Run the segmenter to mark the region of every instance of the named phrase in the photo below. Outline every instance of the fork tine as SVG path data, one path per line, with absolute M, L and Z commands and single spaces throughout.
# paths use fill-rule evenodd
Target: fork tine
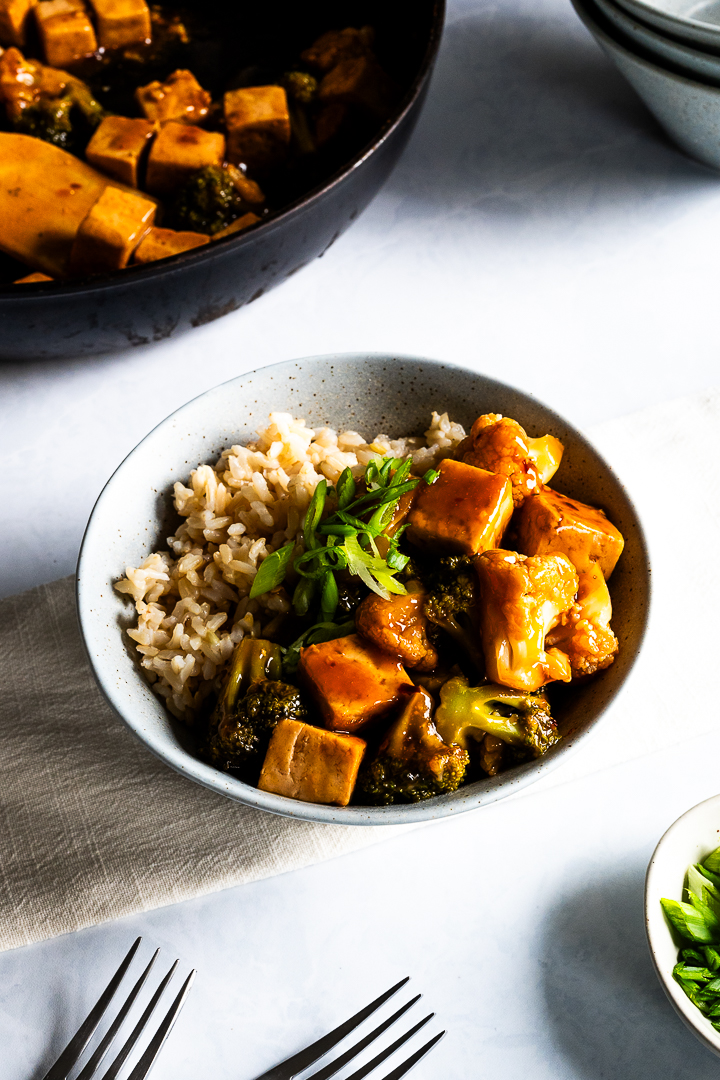
M 389 1057 L 406 1042 L 431 1019 L 432 1019 L 435 1013 L 431 1013 L 420 1021 L 411 1029 L 393 1043 L 378 1054 L 370 1061 L 346 1078 L 346 1080 L 363 1080 L 379 1065 Z M 313 1080 L 312 1076 L 308 1080 Z
M 416 1003 L 422 995 L 418 994 L 386 1020 L 348 1050 L 327 1065 L 311 1075 L 307 1080 L 328 1080 L 348 1062 L 354 1058 Z
M 90 1080 L 104 1058 L 124 1020 L 143 986 L 161 950 L 157 949 L 151 959 L 146 968 L 137 981 L 107 1032 L 78 1076 L 75 1080 Z
M 43 1078 L 43 1080 L 65 1080 L 77 1062 L 92 1036 L 133 959 L 142 940 L 139 936 L 134 943 L 95 1005 L 68 1044 Z
M 156 1058 L 169 1035 L 192 985 L 196 973 L 193 969 L 182 987 L 171 1007 L 144 1053 L 127 1080 L 145 1080 Z
M 178 961 L 176 960 L 158 987 L 153 996 L 133 1030 L 116 1057 L 104 1075 L 103 1080 L 112 1080 L 116 1077 L 148 1022 L 152 1013 L 157 1005 L 161 996 L 172 977 L 177 967 Z
M 342 1024 L 323 1037 L 260 1076 L 255 1080 L 288 1080 L 313 1064 L 328 1052 L 409 981 L 409 977 L 406 977 Z
M 436 1044 L 445 1035 L 445 1031 L 442 1031 L 402 1063 L 390 1073 L 385 1076 L 382 1080 L 399 1080 L 419 1062 Z

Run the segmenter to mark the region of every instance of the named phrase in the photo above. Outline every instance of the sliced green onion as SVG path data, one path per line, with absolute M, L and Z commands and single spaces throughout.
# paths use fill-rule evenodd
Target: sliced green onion
M 283 582 L 292 557 L 295 546 L 293 541 L 287 543 L 266 557 L 261 564 L 255 577 L 249 595 L 253 599 L 270 591 Z

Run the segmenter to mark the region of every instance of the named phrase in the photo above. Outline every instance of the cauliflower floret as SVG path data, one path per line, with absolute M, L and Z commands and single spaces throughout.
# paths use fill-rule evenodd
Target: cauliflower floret
M 513 490 L 513 502 L 516 507 L 522 504 L 527 496 L 539 492 L 556 472 L 563 454 L 563 446 L 557 439 L 549 435 L 532 440 L 519 423 L 499 414 L 485 414 L 476 420 L 469 435 L 458 447 L 457 457 L 465 463 L 503 476 L 511 481 Z
M 568 657 L 574 677 L 590 675 L 611 665 L 618 650 L 618 641 L 609 624 L 612 614 L 612 603 L 606 582 L 598 563 L 593 562 L 585 571 L 580 573 L 577 601 L 562 619 L 561 624 L 551 631 L 547 638 L 548 644 L 563 651 Z
M 481 608 L 481 633 L 488 677 L 491 681 L 520 690 L 535 691 L 551 680 L 570 681 L 572 676 L 568 657 L 556 648 L 545 648 L 546 635 L 573 606 L 578 586 L 578 575 L 570 560 L 561 554 L 530 557 L 496 548 L 477 557 L 476 566 L 480 584 Z

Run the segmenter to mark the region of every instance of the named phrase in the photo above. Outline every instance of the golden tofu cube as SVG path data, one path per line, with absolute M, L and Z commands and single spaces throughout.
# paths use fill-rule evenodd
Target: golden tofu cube
M 553 552 L 565 554 L 581 574 L 594 562 L 598 563 L 606 580 L 610 577 L 624 547 L 624 539 L 619 531 L 600 510 L 563 495 L 546 487 L 541 493 L 526 500 L 518 513 L 517 522 L 517 545 L 519 550 L 528 555 L 542 555 Z
M 320 84 L 317 96 L 318 101 L 324 103 L 339 103 L 358 106 L 369 111 L 378 116 L 383 116 L 387 113 L 392 97 L 392 85 L 389 78 L 372 55 L 363 55 L 342 60 L 330 71 L 325 75 Z
M 273 732 L 258 783 L 258 789 L 308 802 L 346 806 L 351 798 L 366 745 L 362 739 L 349 735 L 334 733 L 296 720 L 286 719 L 280 721 Z
M 180 69 L 172 73 L 163 84 L 157 80 L 135 90 L 135 98 L 147 119 L 154 122 L 164 123 L 172 120 L 198 124 L 207 116 L 212 99 L 210 93 L 202 88 L 190 71 Z
M 137 264 L 144 264 L 162 259 L 209 243 L 210 238 L 206 235 L 190 231 L 182 231 L 153 227 L 141 241 L 134 253 L 133 262 Z
M 153 224 L 157 208 L 155 203 L 136 194 L 108 186 L 89 212 L 79 227 L 72 250 L 70 262 L 70 274 L 81 275 L 107 272 L 125 267 L 141 239 Z
M 215 233 L 212 237 L 213 241 L 232 235 L 245 229 L 261 220 L 259 216 L 251 212 L 243 215 L 227 226 Z
M 364 641 L 355 634 L 302 649 L 299 664 L 299 674 L 318 705 L 326 726 L 333 730 L 352 732 L 367 722 L 390 712 L 414 687 L 399 660 L 388 655 L 371 643 Z
M 97 34 L 100 46 L 106 49 L 114 49 L 129 45 L 145 43 L 151 39 L 151 24 L 150 11 L 146 0 L 90 0 L 97 21 Z
M 498 546 L 513 512 L 512 486 L 505 477 L 450 459 L 444 459 L 439 466 L 439 477 L 432 485 L 422 483 L 418 486 L 409 516 L 408 538 L 418 546 L 439 553 L 473 555 Z
M 169 192 L 183 183 L 196 171 L 207 166 L 222 164 L 225 150 L 225 138 L 221 133 L 205 131 L 195 126 L 171 120 L 164 125 L 154 140 L 149 155 L 146 178 L 147 191 L 160 194 Z
M 0 44 L 7 46 L 16 46 L 23 47 L 26 41 L 27 29 L 30 12 L 35 5 L 36 0 L 0 0 Z
M 95 53 L 98 45 L 93 26 L 87 9 L 82 0 L 42 0 L 34 6 L 38 29 L 46 61 L 51 67 L 64 68 Z
M 53 281 L 53 278 L 45 274 L 39 272 L 35 272 L 15 281 L 14 284 L 24 284 L 46 282 Z
M 97 168 L 130 187 L 138 188 L 138 176 L 140 163 L 156 130 L 153 124 L 140 118 L 129 118 L 117 116 L 108 116 L 103 119 L 91 139 L 86 150 L 86 159 Z
M 270 167 L 284 156 L 291 138 L 290 120 L 286 90 L 278 85 L 241 88 L 227 92 L 224 97 L 224 109 L 228 140 L 228 158 L 233 164 L 245 163 L 250 169 Z

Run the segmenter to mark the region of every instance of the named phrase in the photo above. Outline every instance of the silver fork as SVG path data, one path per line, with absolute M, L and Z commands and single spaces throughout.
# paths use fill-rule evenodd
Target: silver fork
M 138 938 L 81 1026 L 42 1080 L 65 1080 L 79 1062 L 137 952 L 142 939 Z M 128 1013 L 146 981 L 158 955 L 158 949 L 134 985 L 105 1034 L 75 1080 L 100 1080 L 99 1069 Z M 165 1015 L 127 1080 L 144 1080 L 168 1037 L 192 984 L 196 973 L 194 969 L 185 981 L 169 1010 Z M 147 1027 L 152 1014 L 177 967 L 176 960 L 161 982 L 137 1023 L 117 1055 L 103 1075 L 102 1080 L 114 1080 L 140 1037 Z
M 323 1037 L 260 1076 L 255 1080 L 291 1080 L 319 1060 L 345 1038 L 410 980 L 407 976 L 345 1022 Z M 378 1038 L 420 999 L 418 994 L 346 1051 L 317 1071 L 308 1076 L 305 1080 L 327 1080 Z M 344 1080 L 363 1080 L 405 1043 L 433 1017 L 435 1013 L 430 1013 L 373 1058 L 350 1075 Z M 443 1030 L 412 1054 L 389 1073 L 377 1080 L 399 1080 L 433 1048 L 444 1035 Z

